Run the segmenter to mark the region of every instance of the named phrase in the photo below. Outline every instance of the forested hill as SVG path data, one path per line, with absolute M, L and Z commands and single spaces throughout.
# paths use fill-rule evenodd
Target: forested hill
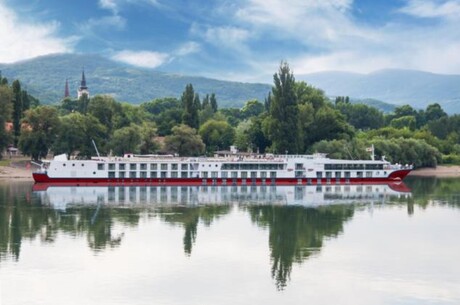
M 393 104 L 399 105 L 408 104 L 415 108 L 422 109 L 433 103 L 439 103 L 447 113 L 460 113 L 460 75 L 445 75 L 409 70 L 402 70 L 392 69 L 390 70 L 382 70 L 367 74 L 362 74 L 343 72 L 323 72 L 296 76 L 298 80 L 304 80 L 308 83 L 314 86 L 323 89 L 329 96 L 349 96 L 356 99 L 371 98 Z
M 263 101 L 271 89 L 271 85 L 265 84 L 244 83 L 224 81 L 206 78 L 164 73 L 151 69 L 145 69 L 137 68 L 106 59 L 98 55 L 59 54 L 39 57 L 34 59 L 11 64 L 0 64 L 0 68 L 3 76 L 9 79 L 20 79 L 23 86 L 31 94 L 39 99 L 42 104 L 55 104 L 63 98 L 66 78 L 68 79 L 71 96 L 75 96 L 81 77 L 82 68 L 84 67 L 87 83 L 91 95 L 100 94 L 110 94 L 117 100 L 137 104 L 157 98 L 170 97 L 180 97 L 186 85 L 190 83 L 200 95 L 215 93 L 220 107 L 241 107 L 247 101 L 253 99 Z

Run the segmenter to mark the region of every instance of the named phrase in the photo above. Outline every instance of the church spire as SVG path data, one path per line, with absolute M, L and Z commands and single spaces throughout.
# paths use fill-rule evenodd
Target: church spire
M 84 69 L 83 67 L 82 73 L 82 77 L 81 82 L 80 89 L 87 89 L 86 83 L 85 72 L 84 74 Z
M 68 83 L 68 79 L 66 77 L 65 88 L 64 98 L 66 98 L 70 96 Z
M 84 95 L 86 95 L 89 99 L 89 93 L 88 88 L 86 84 L 86 81 L 84 69 L 83 67 L 82 73 L 82 77 L 81 81 L 80 86 L 77 93 L 78 99 Z

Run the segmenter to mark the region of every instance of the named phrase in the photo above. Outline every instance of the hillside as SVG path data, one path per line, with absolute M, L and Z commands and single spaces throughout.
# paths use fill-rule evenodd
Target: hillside
M 295 77 L 299 80 L 304 80 L 311 84 L 324 90 L 328 96 L 349 96 L 355 99 L 363 99 L 370 98 L 397 105 L 408 104 L 416 108 L 424 108 L 428 105 L 437 102 L 449 113 L 460 113 L 460 75 L 445 75 L 409 70 L 397 70 L 382 70 L 367 74 L 361 74 L 342 72 L 325 72 L 302 75 Z
M 122 101 L 137 104 L 161 97 L 180 97 L 187 83 L 192 83 L 196 92 L 202 97 L 208 93 L 215 93 L 217 97 L 220 107 L 241 107 L 247 100 L 256 99 L 263 101 L 271 89 L 271 85 L 265 84 L 257 84 L 223 81 L 201 77 L 188 76 L 164 73 L 155 70 L 137 68 L 106 59 L 98 55 L 57 54 L 39 57 L 34 59 L 10 64 L 0 64 L 1 74 L 9 79 L 20 79 L 24 87 L 34 96 L 40 99 L 41 103 L 50 104 L 59 102 L 63 97 L 66 77 L 68 78 L 71 95 L 75 96 L 81 77 L 81 72 L 84 67 L 88 87 L 91 94 L 109 94 L 115 97 L 118 101 Z

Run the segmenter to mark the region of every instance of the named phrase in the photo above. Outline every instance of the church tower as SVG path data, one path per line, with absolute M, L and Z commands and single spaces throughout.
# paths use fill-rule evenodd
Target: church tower
M 78 89 L 77 94 L 77 98 L 79 99 L 84 95 L 86 95 L 89 99 L 89 93 L 87 85 L 86 87 L 86 82 L 84 70 L 82 72 L 82 77 L 80 87 Z
M 70 97 L 70 95 L 68 83 L 68 79 L 66 79 L 65 86 L 64 98 L 66 98 Z

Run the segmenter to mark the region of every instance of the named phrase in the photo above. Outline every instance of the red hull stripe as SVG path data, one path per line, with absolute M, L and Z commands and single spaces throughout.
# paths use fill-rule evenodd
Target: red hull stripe
M 392 173 L 386 178 L 352 178 L 348 179 L 342 178 L 338 179 L 334 178 L 268 178 L 257 178 L 253 179 L 249 178 L 245 179 L 241 178 L 229 178 L 225 179 L 221 178 L 51 178 L 45 173 L 34 173 L 33 177 L 36 183 L 58 184 L 77 185 L 101 184 L 110 185 L 158 185 L 178 185 L 182 186 L 209 185 L 296 185 L 320 185 L 347 184 L 386 184 L 402 180 L 411 170 L 399 170 Z

